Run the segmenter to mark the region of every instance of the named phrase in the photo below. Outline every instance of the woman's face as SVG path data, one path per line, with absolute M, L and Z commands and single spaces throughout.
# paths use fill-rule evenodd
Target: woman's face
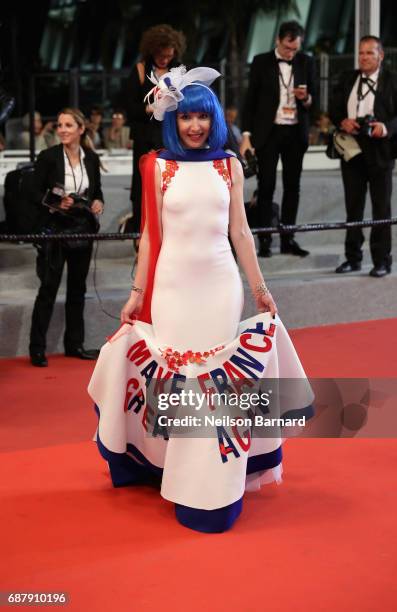
M 161 49 L 160 49 L 153 55 L 153 59 L 155 64 L 158 68 L 163 69 L 167 68 L 170 63 L 174 57 L 175 53 L 175 49 L 172 47 L 166 47 Z
M 195 149 L 202 148 L 205 146 L 208 139 L 211 127 L 211 117 L 208 113 L 202 112 L 189 112 L 185 113 L 177 113 L 177 124 L 179 135 L 182 145 L 186 148 Z
M 77 144 L 80 142 L 80 138 L 84 131 L 84 127 L 80 127 L 72 115 L 68 114 L 61 113 L 58 118 L 57 127 L 57 133 L 63 145 Z

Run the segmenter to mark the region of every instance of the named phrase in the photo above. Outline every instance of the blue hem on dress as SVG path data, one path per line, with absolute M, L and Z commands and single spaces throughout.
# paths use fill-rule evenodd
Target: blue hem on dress
M 147 484 L 160 486 L 163 469 L 153 464 L 132 444 L 127 444 L 127 453 L 117 453 L 106 448 L 100 439 L 99 433 L 97 433 L 97 444 L 100 454 L 108 463 L 113 486 L 117 487 Z M 231 504 L 224 507 L 212 510 L 208 510 L 193 508 L 179 504 L 175 504 L 176 519 L 184 526 L 193 530 L 205 533 L 219 533 L 224 532 L 231 528 L 242 511 L 242 497 Z M 247 463 L 247 475 L 260 471 L 273 468 L 280 464 L 282 460 L 282 450 L 281 446 L 271 452 L 260 455 L 249 457 Z M 101 412 L 96 404 L 95 410 L 99 419 Z M 311 412 L 307 409 L 302 410 L 304 411 Z
M 243 498 L 240 499 L 229 505 L 218 509 L 210 510 L 198 509 L 189 507 L 179 504 L 175 504 L 175 511 L 177 520 L 184 526 L 193 530 L 205 533 L 219 533 L 224 532 L 231 528 L 236 520 L 239 516 L 242 510 L 242 506 Z

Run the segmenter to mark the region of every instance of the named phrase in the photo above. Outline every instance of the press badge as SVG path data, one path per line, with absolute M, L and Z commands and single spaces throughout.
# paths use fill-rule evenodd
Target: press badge
M 281 109 L 281 118 L 285 120 L 292 120 L 295 118 L 296 108 L 296 107 L 283 106 Z

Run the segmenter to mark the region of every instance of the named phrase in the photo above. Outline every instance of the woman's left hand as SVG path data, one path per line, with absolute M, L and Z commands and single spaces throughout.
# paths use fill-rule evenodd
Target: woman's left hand
M 273 317 L 278 313 L 277 307 L 270 292 L 265 293 L 267 294 L 260 294 L 255 297 L 257 306 L 258 312 L 269 312 Z
M 94 199 L 91 205 L 91 211 L 95 214 L 99 214 L 99 215 L 103 213 L 103 210 L 104 206 L 103 202 L 97 199 L 95 201 Z

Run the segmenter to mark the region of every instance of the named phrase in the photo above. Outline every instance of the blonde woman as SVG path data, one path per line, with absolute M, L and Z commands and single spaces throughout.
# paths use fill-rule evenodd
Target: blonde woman
M 34 201 L 40 208 L 40 226 L 43 231 L 58 233 L 75 228 L 77 232 L 85 232 L 90 230 L 90 223 L 85 229 L 81 210 L 75 207 L 76 196 L 86 198 L 90 211 L 85 211 L 86 219 L 95 221 L 95 217 L 103 212 L 103 196 L 101 187 L 100 162 L 86 133 L 86 119 L 79 109 L 65 108 L 57 115 L 57 135 L 62 143 L 41 152 L 37 159 L 34 178 Z M 43 243 L 38 247 L 37 266 L 37 273 L 41 283 L 33 309 L 29 348 L 32 366 L 44 367 L 48 365 L 45 353 L 46 345 L 46 336 L 65 263 L 68 270 L 65 309 L 65 326 L 64 343 L 66 355 L 86 359 L 95 359 L 98 351 L 87 351 L 84 347 L 84 320 L 83 316 L 87 277 L 92 251 L 92 242 L 83 240 L 75 243 L 63 241 Z M 58 211 L 41 205 L 47 190 L 50 194 L 55 188 L 58 192 L 62 185 L 64 193 L 58 204 Z

